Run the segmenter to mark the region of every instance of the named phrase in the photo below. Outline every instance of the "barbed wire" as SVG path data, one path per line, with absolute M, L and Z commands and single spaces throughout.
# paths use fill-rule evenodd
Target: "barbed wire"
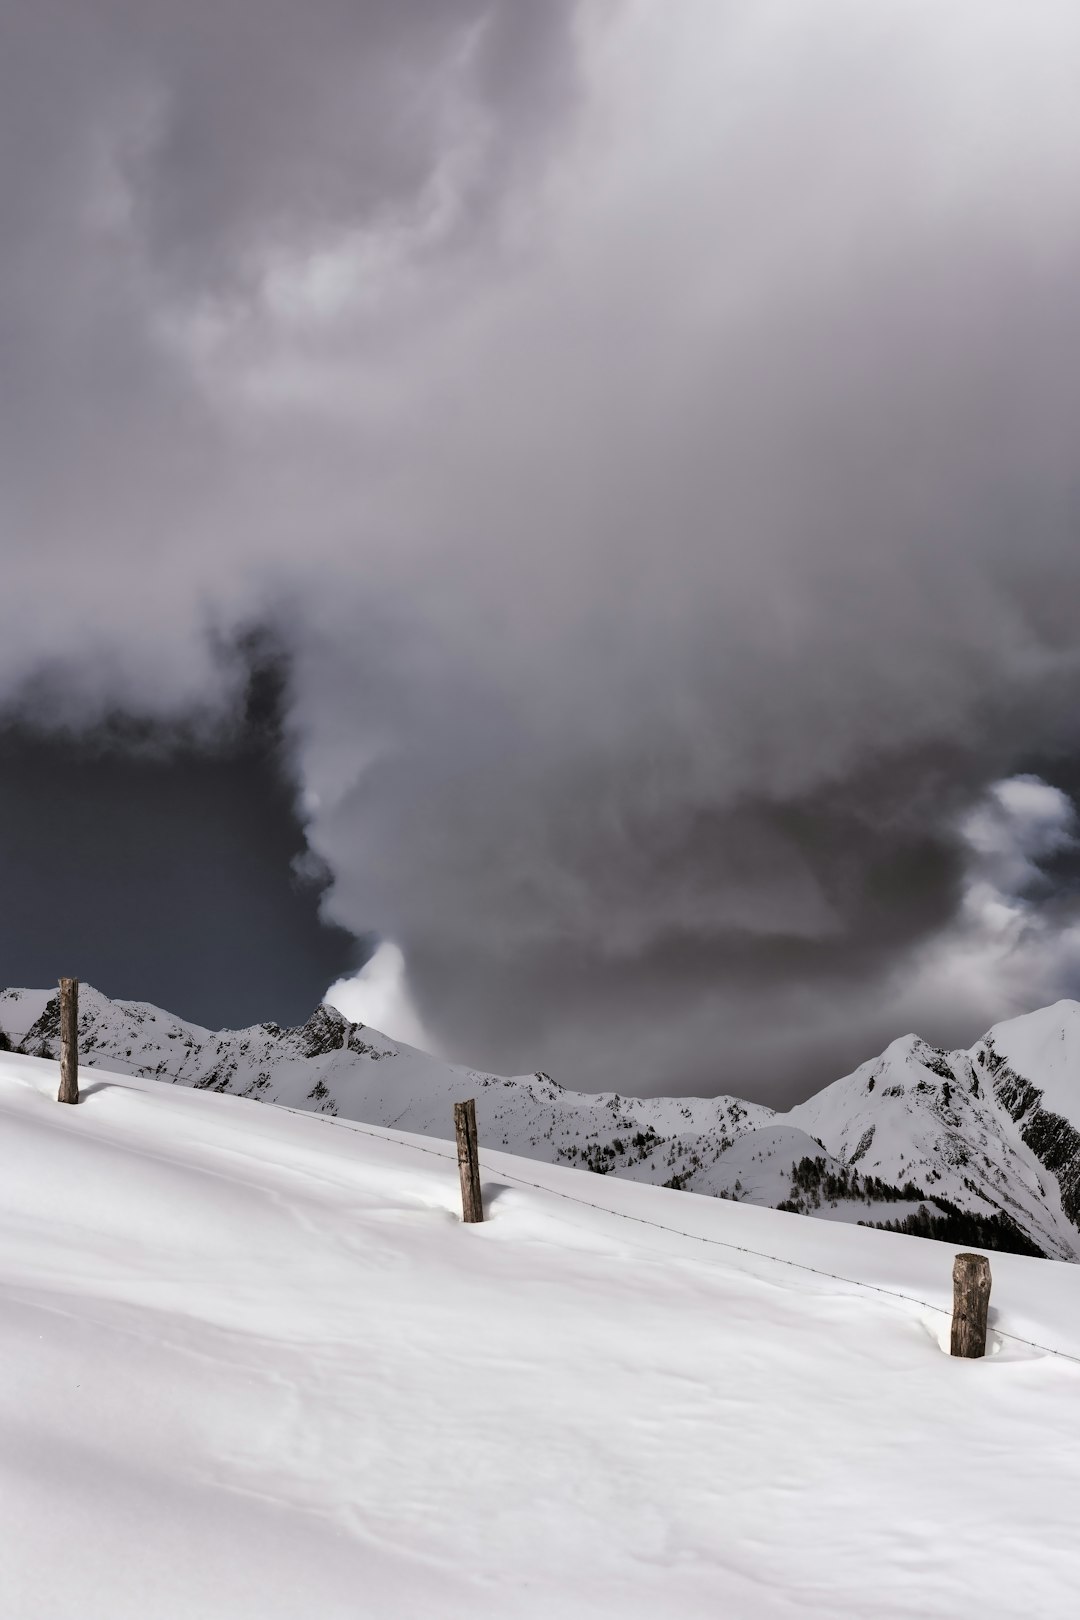
M 949 1317 L 951 1309 L 886 1286 L 848 1277 L 787 1257 L 775 1255 L 727 1240 L 670 1226 L 646 1217 L 615 1209 L 513 1174 L 499 1166 L 487 1165 L 489 1173 L 582 1207 L 692 1241 L 720 1248 L 838 1282 L 855 1289 L 870 1291 Z M 390 1141 L 401 1147 L 436 1157 L 449 1164 L 458 1164 L 456 1153 L 444 1152 L 425 1146 L 388 1129 L 365 1127 L 357 1122 L 330 1115 L 313 1115 L 307 1111 L 284 1105 L 287 1111 L 310 1118 L 314 1117 L 380 1141 Z M 992 1328 L 998 1338 L 1080 1365 L 1080 1356 L 999 1328 Z
M 489 1166 L 489 1170 L 522 1187 L 530 1187 L 535 1192 L 546 1192 L 547 1196 L 621 1220 L 629 1221 L 637 1226 L 647 1226 L 676 1238 L 685 1238 L 690 1243 L 703 1243 L 715 1249 L 726 1249 L 733 1254 L 744 1254 L 772 1265 L 783 1265 L 815 1277 L 823 1277 L 830 1281 L 902 1301 L 909 1306 L 918 1306 L 923 1311 L 936 1311 L 940 1315 L 953 1315 L 949 1308 L 895 1288 L 886 1288 L 883 1283 L 868 1283 L 856 1277 L 845 1277 L 838 1272 L 828 1272 L 818 1265 L 811 1265 L 805 1260 L 791 1260 L 789 1255 L 769 1254 L 763 1249 L 752 1249 L 748 1244 L 734 1243 L 728 1238 L 713 1238 L 697 1231 L 686 1231 L 678 1226 L 665 1225 L 664 1221 L 651 1220 L 645 1215 L 633 1215 L 627 1210 L 617 1210 L 557 1189 L 504 1170 Z M 457 1153 L 445 1153 L 405 1137 L 388 1125 L 373 1129 L 356 1121 L 282 1103 L 274 1104 L 284 1112 L 305 1119 L 318 1119 L 379 1142 L 391 1142 L 414 1153 L 424 1153 L 451 1165 L 457 1165 Z M 1015 1345 L 1020 1345 L 1080 1366 L 1080 1355 L 1052 1345 L 1044 1345 L 1019 1333 L 1010 1333 L 1004 1328 L 991 1328 L 991 1332 Z M 133 1073 L 133 1079 L 160 1079 L 160 1076 L 139 1076 Z M 186 1083 L 173 1076 L 168 1076 L 173 1085 Z M 639 1186 L 648 1186 L 652 1183 L 635 1183 Z M 573 1168 L 564 1165 L 551 1168 Z

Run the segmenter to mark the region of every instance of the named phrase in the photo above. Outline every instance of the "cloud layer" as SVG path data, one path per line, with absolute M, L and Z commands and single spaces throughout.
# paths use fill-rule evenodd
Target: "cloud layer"
M 44 668 L 77 668 L 79 683 L 58 686 L 75 717 L 114 702 L 162 713 L 212 698 L 221 683 L 207 631 L 274 617 L 293 657 L 292 741 L 314 849 L 331 865 L 334 919 L 400 945 L 419 1015 L 447 1050 L 493 1066 L 557 1068 L 572 1083 L 660 1089 L 805 1090 L 895 1030 L 901 1009 L 950 1040 L 1000 1014 L 1011 957 L 944 1008 L 926 978 L 927 952 L 969 950 L 979 861 L 970 819 L 1018 774 L 1053 771 L 1074 752 L 1080 655 L 1075 424 L 1080 417 L 1080 107 L 1074 94 L 1080 18 L 1065 0 L 1026 14 L 1010 3 L 751 0 L 563 4 L 133 5 L 17 6 L 19 51 L 4 53 L 0 322 L 13 363 L 0 405 L 6 586 L 0 608 L 0 682 L 15 695 Z M 1048 967 L 1015 969 L 1025 997 L 1061 983 L 1070 908 L 1034 894 Z

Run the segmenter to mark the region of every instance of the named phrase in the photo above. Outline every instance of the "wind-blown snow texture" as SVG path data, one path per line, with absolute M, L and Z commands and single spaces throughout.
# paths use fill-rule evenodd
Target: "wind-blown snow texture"
M 475 1091 L 481 1144 L 538 1159 L 850 1222 L 913 1222 L 911 1230 L 932 1231 L 926 1217 L 953 1222 L 935 1233 L 991 1247 L 1019 1247 L 1061 1259 L 1080 1259 L 1080 1003 L 1068 1001 L 998 1025 L 968 1052 L 938 1050 L 912 1034 L 786 1114 L 733 1098 L 639 1098 L 571 1092 L 543 1073 L 505 1078 L 446 1064 L 320 1007 L 305 1026 L 286 1031 L 271 1023 L 240 1031 L 209 1032 L 142 1003 L 114 1002 L 85 986 L 80 993 L 81 1063 L 439 1137 L 451 1134 L 451 1102 Z M 58 1003 L 47 991 L 0 991 L 0 1029 L 12 1047 L 50 1058 L 58 1054 Z
M 1060 1620 L 1075 1613 L 1080 1460 L 1080 1342 L 1080 1269 L 996 1254 L 990 1355 L 980 1362 L 947 1357 L 950 1253 L 939 1245 L 482 1153 L 486 1224 L 461 1225 L 454 1151 L 448 1144 L 98 1071 L 77 1109 L 55 1103 L 56 1063 L 0 1053 L 0 1518 L 0 1612 L 24 1620 L 307 1620 L 467 1620 L 752 1616 L 757 1620 L 968 1620 L 976 1614 Z

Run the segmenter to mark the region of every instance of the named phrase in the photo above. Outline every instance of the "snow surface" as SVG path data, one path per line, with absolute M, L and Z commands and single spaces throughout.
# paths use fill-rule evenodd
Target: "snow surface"
M 689 1616 L 805 1620 L 1072 1616 L 1080 1570 L 1080 1362 L 1005 1338 L 1010 1333 L 1080 1358 L 1080 1268 L 995 1253 L 991 1355 L 976 1363 L 944 1355 L 952 1251 L 946 1246 L 484 1152 L 485 1225 L 463 1227 L 450 1144 L 141 1079 L 95 1072 L 77 1109 L 57 1105 L 55 1062 L 0 1053 L 1 1514 L 0 1613 L 24 1620 L 318 1620 Z
M 4 1031 L 13 1044 L 20 1044 L 33 1026 L 42 1016 L 50 999 L 58 993 L 54 990 L 40 990 L 12 988 L 0 990 L 0 1030 Z

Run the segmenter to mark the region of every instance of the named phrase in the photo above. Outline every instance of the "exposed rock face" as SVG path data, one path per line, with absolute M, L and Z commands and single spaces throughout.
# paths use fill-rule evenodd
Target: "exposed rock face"
M 300 1029 L 289 1032 L 301 1056 L 307 1058 L 325 1055 L 347 1045 L 351 1026 L 336 1009 L 323 1004 L 316 1009 L 307 1022 Z
M 1043 1092 L 1029 1080 L 1013 1071 L 990 1045 L 983 1061 L 993 1077 L 994 1094 L 1019 1127 L 1022 1138 L 1038 1159 L 1055 1177 L 1059 1187 L 1062 1206 L 1071 1221 L 1080 1229 L 1080 1131 L 1065 1117 L 1042 1106 Z

